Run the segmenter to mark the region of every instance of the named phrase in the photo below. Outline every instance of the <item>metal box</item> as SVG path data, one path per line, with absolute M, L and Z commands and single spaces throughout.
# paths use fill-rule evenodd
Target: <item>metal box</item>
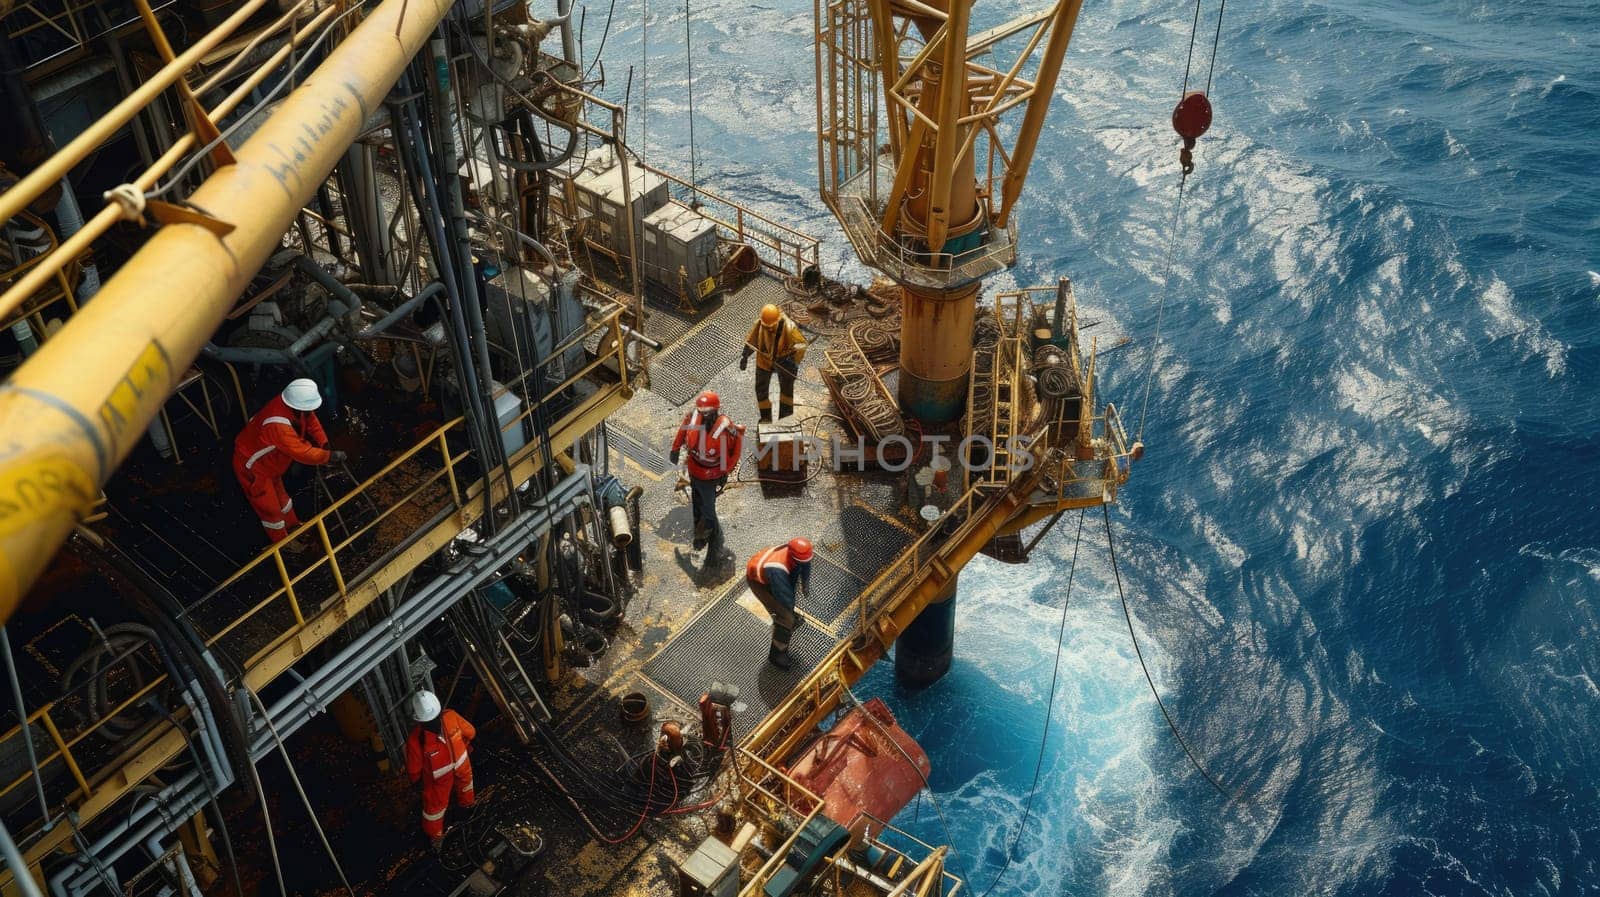
M 631 255 L 626 220 L 623 213 L 624 197 L 622 168 L 608 155 L 589 166 L 573 178 L 572 182 L 579 218 L 591 220 L 589 239 L 620 255 Z M 665 205 L 670 199 L 667 181 L 637 165 L 629 166 L 633 225 L 636 233 L 642 233 L 646 216 Z
M 494 410 L 504 447 L 508 456 L 521 449 L 527 443 L 526 420 L 513 423 L 523 411 L 523 401 L 506 386 L 491 380 L 491 393 Z
M 737 897 L 739 889 L 739 856 L 732 848 L 713 837 L 707 837 L 692 854 L 679 865 L 679 897 Z
M 680 270 L 693 299 L 705 298 L 715 286 L 713 279 L 720 269 L 717 247 L 716 224 L 677 201 L 670 201 L 644 218 L 642 269 L 646 279 L 676 292 L 680 285 Z
M 758 477 L 763 480 L 786 481 L 802 481 L 807 478 L 809 462 L 808 448 L 800 423 L 790 420 L 758 424 L 756 437 L 757 447 Z

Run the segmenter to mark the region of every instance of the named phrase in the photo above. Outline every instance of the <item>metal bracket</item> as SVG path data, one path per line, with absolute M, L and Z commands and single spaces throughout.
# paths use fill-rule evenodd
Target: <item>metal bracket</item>
M 191 206 L 184 206 L 148 199 L 145 202 L 145 211 L 157 222 L 162 225 L 184 223 L 199 225 L 220 238 L 230 234 L 237 228 L 233 224 L 221 221 Z
M 231 149 L 184 77 L 179 77 L 174 84 L 182 100 L 196 137 L 204 146 L 209 147 L 209 153 L 214 163 L 219 167 L 235 164 L 236 160 Z M 139 13 L 156 49 L 164 62 L 170 64 L 175 60 L 176 55 L 148 0 L 136 0 Z

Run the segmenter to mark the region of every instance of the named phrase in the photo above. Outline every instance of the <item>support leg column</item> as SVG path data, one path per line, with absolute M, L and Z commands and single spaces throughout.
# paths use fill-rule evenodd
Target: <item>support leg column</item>
M 978 284 L 947 293 L 921 293 L 909 287 L 904 288 L 898 401 L 902 412 L 924 423 L 941 424 L 959 419 L 964 414 L 972 352 L 972 341 Z
M 896 678 L 900 684 L 914 688 L 926 687 L 941 678 L 949 669 L 953 657 L 956 598 L 958 579 L 953 579 L 935 601 L 927 606 L 895 642 L 894 655 Z

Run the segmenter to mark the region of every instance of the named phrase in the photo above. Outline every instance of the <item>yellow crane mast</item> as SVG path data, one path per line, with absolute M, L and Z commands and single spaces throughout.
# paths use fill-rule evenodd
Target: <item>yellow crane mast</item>
M 967 390 L 972 347 L 965 339 L 972 331 L 981 278 L 1014 265 L 1016 258 L 1015 206 L 1021 194 L 1082 2 L 1063 0 L 980 33 L 970 35 L 972 0 L 817 0 L 817 91 L 819 179 L 823 198 L 840 220 L 862 261 L 899 284 L 904 293 L 898 399 L 903 412 L 927 424 L 945 424 L 960 417 Z M 1021 122 L 1008 140 L 1001 122 L 1020 110 Z M 1002 68 L 990 62 L 1004 53 L 1012 58 Z

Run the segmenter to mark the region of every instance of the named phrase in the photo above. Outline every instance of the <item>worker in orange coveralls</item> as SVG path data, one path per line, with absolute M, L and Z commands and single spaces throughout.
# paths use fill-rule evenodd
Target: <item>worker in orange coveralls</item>
M 405 751 L 407 772 L 411 781 L 422 785 L 422 829 L 435 851 L 441 846 L 444 830 L 444 819 L 453 792 L 458 807 L 471 808 L 476 802 L 471 764 L 468 754 L 468 743 L 475 738 L 476 728 L 452 710 L 442 709 L 439 699 L 431 692 L 422 690 L 412 697 L 412 712 L 416 724 L 407 737 Z
M 301 523 L 281 478 L 295 461 L 312 466 L 344 462 L 347 457 L 343 451 L 330 451 L 326 434 L 315 413 L 322 403 L 322 394 L 313 380 L 302 378 L 293 381 L 250 420 L 236 438 L 233 459 L 234 472 L 249 502 L 273 543 L 280 542 Z
M 788 670 L 791 666 L 789 647 L 792 634 L 801 621 L 796 611 L 797 592 L 810 593 L 813 546 L 809 539 L 797 536 L 784 545 L 769 547 L 754 554 L 747 563 L 747 583 L 753 594 L 772 617 L 773 623 L 768 661 L 781 670 Z
M 723 529 L 716 514 L 716 501 L 730 474 L 740 461 L 745 429 L 720 412 L 720 399 L 715 392 L 707 390 L 698 395 L 694 409 L 684 419 L 675 435 L 670 451 L 670 462 L 677 465 L 687 449 L 686 471 L 689 482 L 694 530 L 693 545 L 696 550 L 709 545 L 706 562 L 709 567 L 733 560 L 734 556 L 726 548 Z

